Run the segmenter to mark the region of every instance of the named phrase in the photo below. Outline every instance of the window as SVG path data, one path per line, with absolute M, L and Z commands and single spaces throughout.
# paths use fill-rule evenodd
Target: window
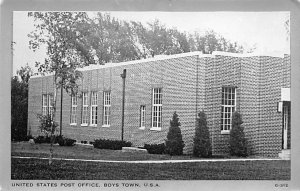
M 76 125 L 77 123 L 77 95 L 72 95 L 71 98 L 71 118 L 70 122 L 72 125 Z
M 96 92 L 92 92 L 91 103 L 91 124 L 92 126 L 96 126 L 97 124 L 97 118 L 98 102 L 98 93 Z
M 108 126 L 106 127 L 110 126 L 110 114 L 111 100 L 111 96 L 110 92 L 104 92 L 104 101 L 103 116 L 103 126 Z
M 54 104 L 53 95 L 52 94 L 48 94 L 48 109 L 49 107 L 48 111 L 51 117 L 52 117 L 53 109 L 53 102 Z
M 42 115 L 47 115 L 48 111 L 48 107 L 47 94 L 43 94 L 42 97 Z
M 236 92 L 235 88 L 231 87 L 223 87 L 222 90 L 222 99 L 221 118 L 221 133 L 229 133 L 232 123 L 232 114 L 235 110 L 236 104 Z
M 146 112 L 146 106 L 145 105 L 141 105 L 140 110 L 140 129 L 144 129 L 145 128 L 145 124 Z
M 48 115 L 48 114 L 52 116 L 53 110 L 53 95 L 51 94 L 43 94 L 42 97 L 42 115 Z
M 162 122 L 162 89 L 160 88 L 154 88 L 153 91 L 153 96 L 152 101 L 153 99 L 152 106 L 152 130 L 161 130 Z
M 82 126 L 86 126 L 88 123 L 88 94 L 87 92 L 83 92 L 82 95 L 82 120 L 81 124 Z

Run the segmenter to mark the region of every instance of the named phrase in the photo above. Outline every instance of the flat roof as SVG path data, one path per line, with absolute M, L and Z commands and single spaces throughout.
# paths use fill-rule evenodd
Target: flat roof
M 114 63 L 107 63 L 104 65 L 91 65 L 78 69 L 80 71 L 91 70 L 96 69 L 109 68 L 118 66 L 122 66 L 136 64 L 151 62 L 166 60 L 170 59 L 186 57 L 191 56 L 207 57 L 211 57 L 213 55 L 207 54 L 203 54 L 199 51 L 193 51 L 195 52 L 190 52 L 177 54 L 169 55 L 159 55 L 149 58 L 137 60 L 128 61 L 124 62 Z
M 78 68 L 79 71 L 85 71 L 99 69 L 115 67 L 119 66 L 123 66 L 142 63 L 159 61 L 177 58 L 179 58 L 191 56 L 197 56 L 201 58 L 204 57 L 213 58 L 217 55 L 223 56 L 240 57 L 247 57 L 264 56 L 275 57 L 284 58 L 284 54 L 281 52 L 277 52 L 257 53 L 245 53 L 247 54 L 239 53 L 231 53 L 227 52 L 217 51 L 212 52 L 212 54 L 203 54 L 202 52 L 198 51 L 195 51 L 191 52 L 177 54 L 169 55 L 159 55 L 149 58 L 129 61 L 116 63 L 107 63 L 103 65 L 97 64 L 98 65 L 93 64 L 82 68 Z M 35 75 L 37 76 L 33 76 L 30 78 L 44 77 L 41 75 Z M 43 76 L 50 76 L 53 74 L 47 74 Z

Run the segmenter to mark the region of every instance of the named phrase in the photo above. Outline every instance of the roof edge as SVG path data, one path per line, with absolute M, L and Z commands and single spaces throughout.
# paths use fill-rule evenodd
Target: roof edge
M 240 53 L 234 53 L 218 51 L 215 51 L 211 54 L 215 56 L 218 55 L 224 56 L 239 57 L 253 57 L 257 56 L 255 57 L 264 56 L 275 57 L 284 58 L 285 53 L 278 51 L 268 52 L 264 52 L 248 53 L 244 53 L 246 54 Z
M 158 55 L 151 58 L 142 59 L 116 63 L 107 63 L 104 65 L 90 65 L 86 67 L 78 69 L 79 71 L 83 71 L 96 69 L 109 68 L 119 66 L 123 66 L 127 65 L 136 64 L 142 63 L 159 61 L 171 59 L 178 58 L 186 57 L 191 56 L 197 56 L 206 57 L 201 55 L 204 55 L 199 51 L 195 51 L 193 52 L 189 52 L 177 54 L 169 55 Z M 211 56 L 212 55 L 207 55 L 207 57 Z
M 104 65 L 96 64 L 98 65 L 91 65 L 81 68 L 77 69 L 80 71 L 85 71 L 98 69 L 115 67 L 118 66 L 122 66 L 141 63 L 152 62 L 166 60 L 170 59 L 186 57 L 191 56 L 197 56 L 201 58 L 207 57 L 209 58 L 213 58 L 218 55 L 219 56 L 243 57 L 255 57 L 266 56 L 284 58 L 285 53 L 281 52 L 268 52 L 262 53 L 264 52 L 258 53 L 245 53 L 247 54 L 239 53 L 234 53 L 219 51 L 215 51 L 211 53 L 213 54 L 204 54 L 200 51 L 192 51 L 194 52 L 189 52 L 177 54 L 169 55 L 158 55 L 151 58 L 142 59 L 116 63 L 107 63 Z M 45 75 L 41 75 L 33 76 L 30 78 L 35 78 L 48 76 L 52 76 L 54 74 L 47 74 Z

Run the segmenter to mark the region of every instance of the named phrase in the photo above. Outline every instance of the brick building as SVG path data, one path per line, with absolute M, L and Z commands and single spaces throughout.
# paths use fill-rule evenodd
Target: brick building
M 265 156 L 277 156 L 282 150 L 290 148 L 290 100 L 289 96 L 290 84 L 290 55 L 257 55 L 216 52 L 210 55 L 205 55 L 198 52 L 191 52 L 176 55 L 162 56 L 141 60 L 118 63 L 108 63 L 104 65 L 95 65 L 82 68 L 83 78 L 79 81 L 80 91 L 77 96 L 71 96 L 66 93 L 63 94 L 62 121 L 62 134 L 66 137 L 75 139 L 79 142 L 91 142 L 95 139 L 121 139 L 123 80 L 120 75 L 126 68 L 125 89 L 124 128 L 124 140 L 132 142 L 134 146 L 142 146 L 146 143 L 164 143 L 169 127 L 169 122 L 175 110 L 180 117 L 182 135 L 185 143 L 184 153 L 192 153 L 197 113 L 202 110 L 206 113 L 212 144 L 213 154 L 223 155 L 228 153 L 229 132 L 231 127 L 231 115 L 233 111 L 239 111 L 242 115 L 245 134 L 250 148 L 251 154 Z M 51 110 L 51 102 L 53 91 L 52 76 L 32 77 L 29 82 L 29 90 L 28 121 L 29 133 L 35 136 L 41 134 L 38 126 L 39 122 L 36 116 L 39 113 L 46 113 Z M 60 121 L 60 92 L 58 92 L 56 121 Z

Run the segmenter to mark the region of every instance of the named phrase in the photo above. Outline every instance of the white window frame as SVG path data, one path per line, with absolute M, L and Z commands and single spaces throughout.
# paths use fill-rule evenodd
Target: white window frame
M 161 131 L 162 125 L 162 88 L 153 88 L 152 93 L 152 128 L 149 130 L 152 130 Z
M 44 115 L 44 116 L 48 114 L 48 94 L 42 94 L 42 115 Z
M 111 107 L 111 92 L 109 91 L 104 91 L 103 94 L 103 122 L 102 127 L 110 127 L 110 123 Z
M 42 115 L 50 115 L 52 118 L 53 108 L 53 95 L 51 94 L 42 94 Z
M 71 114 L 70 125 L 77 125 L 77 112 L 78 100 L 78 96 L 76 95 L 72 95 L 71 98 Z
M 98 92 L 95 91 L 91 93 L 91 102 L 90 117 L 90 126 L 97 126 L 97 122 L 98 106 Z
M 52 94 L 48 94 L 48 111 L 52 119 L 53 107 L 54 99 Z
M 234 111 L 235 113 L 236 107 L 236 88 L 234 87 L 222 87 L 222 97 L 221 116 L 221 134 L 229 134 L 232 127 L 232 115 Z
M 144 130 L 145 129 L 146 117 L 146 106 L 145 105 L 141 105 L 140 108 L 140 128 L 138 128 Z
M 88 92 L 83 92 L 82 95 L 82 111 L 81 122 L 81 126 L 88 126 L 88 119 L 89 121 L 88 114 L 88 106 L 89 108 L 88 101 Z

